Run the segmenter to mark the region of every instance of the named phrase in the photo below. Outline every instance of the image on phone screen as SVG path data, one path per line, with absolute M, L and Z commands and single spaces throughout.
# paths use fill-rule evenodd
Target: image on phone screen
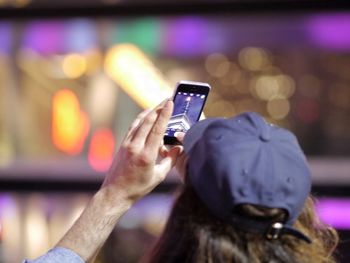
M 193 124 L 197 122 L 199 118 L 206 99 L 206 95 L 193 93 L 184 92 L 178 91 L 174 99 L 174 108 L 173 113 L 168 124 L 165 134 L 165 136 L 173 137 L 176 132 L 186 132 Z

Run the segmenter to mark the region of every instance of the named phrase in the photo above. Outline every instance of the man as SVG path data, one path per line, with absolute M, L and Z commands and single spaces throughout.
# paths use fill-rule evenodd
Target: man
M 91 199 L 81 215 L 71 228 L 51 251 L 37 259 L 32 261 L 28 260 L 23 262 L 30 263 L 68 262 L 72 263 L 92 262 L 122 215 L 139 199 L 148 193 L 164 180 L 168 173 L 174 165 L 178 156 L 182 150 L 182 146 L 175 146 L 168 151 L 163 144 L 163 135 L 173 110 L 173 102 L 170 100 L 166 100 L 152 110 L 147 110 L 141 113 L 135 120 L 130 127 L 112 164 L 100 189 Z

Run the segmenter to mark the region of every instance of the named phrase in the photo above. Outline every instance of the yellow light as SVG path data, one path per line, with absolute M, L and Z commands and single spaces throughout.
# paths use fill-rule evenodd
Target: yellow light
M 288 100 L 284 99 L 276 99 L 269 101 L 267 104 L 267 110 L 270 115 L 273 119 L 279 120 L 285 118 L 288 114 L 290 110 L 290 104 Z
M 81 111 L 79 102 L 75 94 L 71 91 L 67 89 L 62 89 L 55 94 L 53 98 L 52 137 L 53 142 L 56 147 L 62 151 L 69 154 L 73 155 L 77 154 L 82 150 L 83 144 L 88 132 L 89 128 L 89 121 L 86 114 L 82 111 Z
M 213 76 L 217 77 L 221 77 L 225 75 L 229 70 L 230 66 L 230 63 L 226 56 L 222 54 L 218 53 L 214 53 L 212 54 L 211 54 L 206 58 L 205 65 L 207 72 Z
M 263 100 L 270 100 L 274 98 L 278 95 L 279 89 L 279 84 L 274 76 L 262 76 L 257 79 L 255 86 L 255 90 L 258 97 Z
M 277 77 L 276 75 L 276 80 L 278 83 L 279 87 L 278 98 L 282 98 L 286 99 L 291 97 L 294 94 L 295 90 L 295 83 L 293 79 L 290 76 L 286 75 L 278 75 Z
M 87 68 L 87 64 L 86 60 L 82 55 L 76 54 L 68 54 L 63 60 L 62 67 L 63 71 L 68 78 L 72 78 L 72 79 L 81 77 L 85 72 Z
M 230 63 L 230 69 L 221 79 L 220 77 L 220 81 L 223 85 L 230 86 L 238 84 L 238 83 L 242 77 L 242 73 L 241 71 L 235 63 Z
M 104 66 L 107 73 L 121 88 L 143 108 L 150 108 L 154 107 L 164 99 L 170 97 L 172 94 L 172 90 L 159 71 L 141 50 L 131 44 L 122 44 L 112 47 L 107 53 Z
M 290 77 L 286 75 L 278 75 L 276 76 L 264 75 L 257 78 L 253 85 L 254 89 L 250 91 L 259 98 L 268 101 L 274 99 L 286 99 L 290 97 L 294 94 L 295 90 L 295 84 L 294 80 Z
M 86 54 L 86 74 L 92 74 L 96 72 L 101 68 L 103 61 L 103 56 L 101 52 L 97 49 L 91 49 L 93 50 L 89 50 Z
M 269 58 L 267 52 L 263 49 L 261 48 L 247 47 L 241 50 L 239 54 L 239 61 L 242 67 L 249 70 L 254 71 L 258 71 L 262 70 L 267 67 L 270 63 Z

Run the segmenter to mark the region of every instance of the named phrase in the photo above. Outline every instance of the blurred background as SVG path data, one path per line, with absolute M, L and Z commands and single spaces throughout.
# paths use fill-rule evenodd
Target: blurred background
M 143 108 L 151 107 L 172 94 L 176 82 L 184 79 L 211 83 L 212 90 L 204 111 L 207 117 L 232 116 L 245 111 L 258 111 L 268 120 L 295 132 L 309 160 L 313 176 L 313 193 L 317 198 L 317 211 L 322 220 L 338 229 L 341 239 L 338 251 L 339 262 L 349 262 L 350 228 L 350 9 L 336 1 L 270 1 L 266 0 L 232 1 L 91 0 L 87 1 L 0 0 L 0 262 L 19 262 L 24 258 L 37 257 L 55 244 L 76 219 L 91 196 L 98 188 L 111 162 L 113 155 L 130 123 Z M 179 183 L 174 172 L 151 194 L 140 201 L 123 217 L 99 255 L 98 262 L 137 262 L 162 230 L 172 204 L 173 194 Z

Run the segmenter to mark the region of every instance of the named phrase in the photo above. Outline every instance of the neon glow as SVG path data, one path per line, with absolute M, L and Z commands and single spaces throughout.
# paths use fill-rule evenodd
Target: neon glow
M 350 199 L 332 198 L 319 199 L 316 205 L 316 209 L 319 216 L 322 221 L 338 229 L 350 229 Z
M 312 17 L 308 23 L 307 26 L 311 40 L 317 45 L 323 48 L 326 48 L 342 50 L 350 50 L 350 14 L 346 13 L 338 13 L 340 14 L 324 15 L 317 15 Z
M 116 44 L 127 43 L 131 43 L 137 46 L 144 52 L 150 55 L 156 54 L 159 51 L 162 39 L 163 33 L 162 29 L 163 25 L 159 19 L 154 19 L 149 17 L 147 18 L 137 19 L 133 21 L 119 22 L 115 27 L 115 31 L 111 34 L 112 38 L 112 42 Z
M 172 90 L 159 71 L 142 51 L 134 45 L 128 44 L 121 44 L 113 47 L 107 52 L 105 63 L 105 69 L 108 75 L 132 98 L 143 108 L 150 108 L 154 107 L 166 98 L 170 97 L 172 94 Z
M 215 30 L 210 30 L 208 26 L 208 22 L 206 20 L 199 17 L 186 17 L 181 19 L 177 19 L 167 24 L 167 31 L 170 32 L 166 37 L 163 45 L 166 53 L 174 54 L 178 56 L 192 57 L 196 55 L 206 55 L 209 48 L 211 50 L 210 46 L 214 46 L 216 48 L 222 45 L 216 43 L 220 38 L 216 36 Z M 209 35 L 211 36 L 210 40 L 207 36 Z
M 13 45 L 12 44 L 12 33 L 11 28 L 9 23 L 2 23 L 4 22 L 0 23 L 0 52 L 4 52 L 5 53 L 10 52 Z
M 115 141 L 112 131 L 108 129 L 100 129 L 94 133 L 91 139 L 89 150 L 88 158 L 90 166 L 97 171 L 103 172 L 108 170 L 112 162 L 113 156 L 114 151 Z
M 75 155 L 81 152 L 85 139 L 88 133 L 90 124 L 87 115 L 81 110 L 79 102 L 77 96 L 71 91 L 67 89 L 62 89 L 56 93 L 53 97 L 52 126 L 52 139 L 55 146 L 60 150 L 66 153 L 71 155 Z
M 56 21 L 36 21 L 38 22 L 29 23 L 25 30 L 23 38 L 23 47 L 28 48 L 44 55 L 53 54 L 63 50 L 63 43 L 65 39 L 64 32 L 64 26 L 62 22 Z

